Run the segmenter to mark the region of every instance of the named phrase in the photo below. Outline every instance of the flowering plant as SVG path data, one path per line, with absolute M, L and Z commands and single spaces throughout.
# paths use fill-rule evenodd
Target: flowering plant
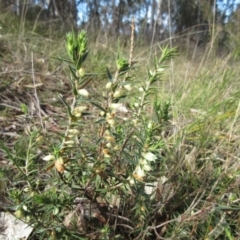
M 35 227 L 35 233 L 42 233 L 44 237 L 55 239 L 65 238 L 78 239 L 93 237 L 100 239 L 112 239 L 119 236 L 125 237 L 130 236 L 142 239 L 149 231 L 148 227 L 157 217 L 157 213 L 153 213 L 159 200 L 156 193 L 157 189 L 156 185 L 164 173 L 161 165 L 164 142 L 161 134 L 164 128 L 169 124 L 170 114 L 170 104 L 166 102 L 160 102 L 157 97 L 158 93 L 155 83 L 160 80 L 164 69 L 163 63 L 175 55 L 175 49 L 163 48 L 160 60 L 156 60 L 154 68 L 146 72 L 146 80 L 142 82 L 137 81 L 130 74 L 134 70 L 132 56 L 127 60 L 118 56 L 116 63 L 116 71 L 113 75 L 108 68 L 106 74 L 107 78 L 100 98 L 96 99 L 94 93 L 88 85 L 95 74 L 87 73 L 84 65 L 89 53 L 87 35 L 86 31 L 81 31 L 77 35 L 73 32 L 68 33 L 66 39 L 66 48 L 70 60 L 62 59 L 69 67 L 69 80 L 73 92 L 72 102 L 65 100 L 63 96 L 58 95 L 66 109 L 68 120 L 66 124 L 66 130 L 59 143 L 52 143 L 53 148 L 41 158 L 45 161 L 44 169 L 49 175 L 48 181 L 41 179 L 37 184 L 33 184 L 36 171 L 28 171 L 34 166 L 28 163 L 26 173 L 22 172 L 27 179 L 28 187 L 25 192 L 12 192 L 12 198 L 20 202 L 16 211 L 17 216 Z M 31 136 L 32 141 L 37 138 L 38 132 Z M 149 108 L 153 111 L 149 114 L 145 114 Z M 131 47 L 133 52 L 133 41 Z M 32 157 L 29 162 L 34 161 Z

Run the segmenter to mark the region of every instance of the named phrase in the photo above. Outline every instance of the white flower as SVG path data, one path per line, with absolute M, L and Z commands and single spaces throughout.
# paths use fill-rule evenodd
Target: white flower
M 124 113 L 128 113 L 129 112 L 127 108 L 122 104 L 118 109 L 118 111 Z
M 76 143 L 72 140 L 69 140 L 64 142 L 66 145 L 74 145 Z
M 128 113 L 128 109 L 121 103 L 111 103 L 109 107 L 110 108 L 119 112 L 126 113 Z
M 75 113 L 74 116 L 78 118 L 80 118 L 82 115 L 81 111 L 80 113 Z
M 153 122 L 151 121 L 149 122 L 147 127 L 149 128 L 147 129 L 152 129 L 153 125 Z
M 116 125 L 115 124 L 115 120 L 111 118 L 105 120 L 112 126 Z
M 116 98 L 121 97 L 123 95 L 122 91 L 118 90 L 114 92 L 113 97 Z
M 69 134 L 66 136 L 70 139 L 75 138 L 77 136 L 73 134 Z
M 111 103 L 109 107 L 112 109 L 116 110 L 122 106 L 122 104 L 120 103 Z
M 147 153 L 142 153 L 143 158 L 149 161 L 155 161 L 157 158 L 155 154 L 154 156 L 154 154 L 150 152 L 145 152 Z
M 129 181 L 130 185 L 133 185 L 135 182 L 134 178 L 130 177 L 129 176 L 127 180 Z
M 89 96 L 89 92 L 85 89 L 80 89 L 79 91 L 78 89 L 78 94 L 84 97 L 88 98 Z
M 74 115 L 79 114 L 80 114 L 84 111 L 87 110 L 88 107 L 86 106 L 79 106 L 75 108 L 74 108 L 72 112 Z
M 152 169 L 152 168 L 146 159 L 140 159 L 139 163 L 143 170 L 147 171 L 151 171 Z
M 112 148 L 112 145 L 109 141 L 106 145 L 107 148 Z
M 139 103 L 134 103 L 135 108 L 136 107 L 139 107 Z
M 109 113 L 107 113 L 106 116 L 107 120 L 109 118 L 113 118 L 113 116 Z M 109 131 L 109 133 L 110 133 L 110 132 Z
M 157 68 L 157 73 L 160 73 L 164 71 L 164 68 Z
M 105 114 L 104 110 L 103 112 L 102 110 L 100 113 L 100 116 L 104 116 Z
M 110 82 L 108 82 L 105 87 L 107 89 L 111 89 L 112 87 L 112 83 Z
M 140 165 L 137 165 L 133 173 L 134 178 L 138 180 L 142 181 L 146 175 L 144 170 L 142 169 Z
M 131 91 L 132 90 L 132 86 L 130 84 L 126 84 L 125 86 L 124 84 L 124 88 L 128 91 Z
M 75 129 L 69 129 L 69 131 L 68 132 L 74 135 L 78 135 L 80 133 L 79 130 Z
M 41 159 L 45 160 L 43 161 L 48 161 L 56 159 L 55 158 L 55 156 L 53 155 L 47 155 Z

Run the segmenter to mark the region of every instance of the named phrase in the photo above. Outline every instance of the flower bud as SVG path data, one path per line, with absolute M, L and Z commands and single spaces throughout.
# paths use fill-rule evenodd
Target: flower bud
M 145 152 L 147 153 L 142 153 L 143 158 L 147 160 L 148 161 L 155 161 L 157 158 L 158 157 L 154 154 L 150 152 Z
M 81 68 L 78 70 L 76 75 L 82 78 L 85 76 L 85 72 L 84 68 Z
M 74 108 L 72 112 L 73 115 L 77 116 L 77 114 L 80 114 L 81 117 L 81 113 L 86 110 L 87 110 L 87 106 L 79 106 L 75 108 Z
M 110 89 L 112 88 L 112 82 L 108 82 L 105 87 L 105 88 L 109 90 Z
M 103 111 L 101 111 L 100 113 L 100 117 L 101 115 L 102 117 L 105 116 L 105 112 Z
M 76 143 L 72 140 L 69 140 L 64 142 L 66 145 L 74 145 Z
M 116 110 L 122 106 L 122 103 L 111 103 L 109 107 L 112 109 Z
M 74 115 L 76 118 L 80 118 L 82 115 L 82 113 L 80 111 L 79 113 L 75 113 Z
M 136 107 L 139 107 L 139 103 L 134 103 L 135 108 Z
M 159 73 L 164 72 L 164 68 L 157 68 L 157 73 Z
M 105 139 L 110 142 L 114 142 L 115 140 L 115 138 L 109 135 L 104 136 Z
M 27 205 L 24 204 L 22 207 L 24 211 L 28 211 L 28 209 Z
M 128 91 L 130 92 L 132 90 L 132 86 L 130 84 L 126 84 L 125 86 L 124 84 L 124 88 Z
M 29 215 L 28 214 L 25 218 L 26 223 L 30 223 L 31 219 L 31 216 Z
M 105 120 L 110 124 L 108 125 L 114 126 L 115 124 L 115 120 L 111 118 Z
M 107 148 L 112 148 L 112 145 L 109 141 L 106 145 Z
M 122 96 L 123 95 L 122 91 L 118 90 L 114 92 L 113 96 L 114 98 L 118 98 Z
M 153 122 L 151 120 L 148 124 L 147 128 L 150 129 L 154 128 L 153 127 Z
M 56 159 L 55 158 L 55 156 L 53 155 L 47 155 L 41 159 L 45 160 L 43 161 L 48 161 Z
M 89 96 L 89 92 L 85 89 L 80 89 L 79 91 L 78 89 L 78 94 L 84 97 L 88 98 Z
M 78 135 L 80 133 L 79 130 L 75 129 L 69 129 L 68 132 L 74 135 Z
M 151 171 L 152 169 L 152 168 L 146 159 L 141 159 L 140 158 L 139 163 L 141 167 L 144 171 Z
M 77 136 L 73 134 L 69 134 L 66 136 L 70 139 L 75 138 Z

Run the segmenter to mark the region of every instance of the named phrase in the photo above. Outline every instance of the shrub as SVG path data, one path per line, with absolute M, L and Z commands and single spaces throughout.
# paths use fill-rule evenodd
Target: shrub
M 16 180 L 19 185 L 9 189 L 9 195 L 13 202 L 17 204 L 15 215 L 35 227 L 34 235 L 39 234 L 41 239 L 47 238 L 56 239 L 71 239 L 96 238 L 103 239 L 144 237 L 155 233 L 151 225 L 161 217 L 159 210 L 159 197 L 157 193 L 157 185 L 163 173 L 161 153 L 164 148 L 164 142 L 161 136 L 162 132 L 169 123 L 170 115 L 170 104 L 166 102 L 158 102 L 155 82 L 159 81 L 164 70 L 164 63 L 175 55 L 175 49 L 164 48 L 161 57 L 155 64 L 154 68 L 147 71 L 147 78 L 142 84 L 131 76 L 131 71 L 134 70 L 131 53 L 129 61 L 118 56 L 116 63 L 116 71 L 114 75 L 107 69 L 107 79 L 101 98 L 96 100 L 86 87 L 95 74 L 85 73 L 84 64 L 89 53 L 87 35 L 85 31 L 81 31 L 76 35 L 73 31 L 67 34 L 66 47 L 70 60 L 62 59 L 69 67 L 68 77 L 72 87 L 73 99 L 71 103 L 67 102 L 62 95 L 58 95 L 65 106 L 68 117 L 65 134 L 57 144 L 53 141 L 48 154 L 42 158 L 48 162 L 48 166 L 36 163 L 36 150 L 38 144 L 42 144 L 40 131 L 29 131 L 26 156 L 15 156 L 4 147 L 9 157 L 17 168 L 18 174 Z

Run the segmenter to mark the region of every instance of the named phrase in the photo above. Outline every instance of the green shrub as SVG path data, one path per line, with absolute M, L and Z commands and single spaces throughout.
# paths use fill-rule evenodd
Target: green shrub
M 18 180 L 21 188 L 11 188 L 9 193 L 12 200 L 18 204 L 15 215 L 25 221 L 34 226 L 35 234 L 40 234 L 42 239 L 50 236 L 57 239 L 74 238 L 79 239 L 93 235 L 97 238 L 106 239 L 121 237 L 125 238 L 153 234 L 148 228 L 159 217 L 156 208 L 158 202 L 156 194 L 156 184 L 162 174 L 161 160 L 162 162 L 161 152 L 164 147 L 164 142 L 161 138 L 161 133 L 169 123 L 170 115 L 170 103 L 159 102 L 156 97 L 157 90 L 154 83 L 159 80 L 164 70 L 164 62 L 175 55 L 175 49 L 164 48 L 161 57 L 156 63 L 154 69 L 148 70 L 145 82 L 141 84 L 132 77 L 130 72 L 134 69 L 131 62 L 119 57 L 116 62 L 116 71 L 114 75 L 107 69 L 106 87 L 102 94 L 101 100 L 92 99 L 91 94 L 86 88 L 94 74 L 85 73 L 84 63 L 89 53 L 86 32 L 82 31 L 76 35 L 72 32 L 67 34 L 66 47 L 70 60 L 60 59 L 69 65 L 69 80 L 72 87 L 73 101 L 69 104 L 60 94 L 59 96 L 66 108 L 68 119 L 66 131 L 59 144 L 52 143 L 53 148 L 43 159 L 49 162 L 48 167 L 41 164 L 42 170 L 36 163 L 36 145 L 42 144 L 39 131 L 29 132 L 29 142 L 26 153 L 26 157 L 14 157 L 12 153 L 6 150 L 18 171 Z M 153 108 L 153 112 L 145 113 L 148 108 Z M 151 190 L 146 190 L 148 184 Z

